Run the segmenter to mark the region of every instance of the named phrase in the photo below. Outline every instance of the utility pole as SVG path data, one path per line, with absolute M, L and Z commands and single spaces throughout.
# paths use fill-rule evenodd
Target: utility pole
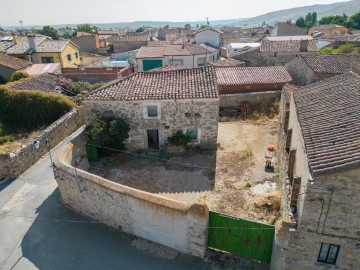
M 19 22 L 21 26 L 21 30 L 23 30 L 23 20 L 19 20 Z
M 208 16 L 206 19 L 208 27 L 209 26 L 210 26 L 209 20 Z

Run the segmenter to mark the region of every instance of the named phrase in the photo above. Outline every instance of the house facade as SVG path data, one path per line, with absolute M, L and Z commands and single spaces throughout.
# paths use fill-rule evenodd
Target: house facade
M 52 40 L 45 36 L 39 36 L 29 35 L 26 37 L 16 37 L 12 46 L 5 51 L 9 55 L 30 61 L 36 64 L 43 63 L 60 63 L 62 67 L 74 67 L 81 64 L 80 58 L 79 49 L 75 44 L 68 40 Z
M 126 119 L 130 125 L 129 139 L 125 143 L 127 149 L 132 150 L 142 149 L 157 150 L 166 148 L 170 136 L 179 130 L 190 135 L 192 139 L 190 145 L 196 147 L 215 148 L 217 141 L 218 115 L 219 109 L 219 99 L 214 68 L 210 67 L 187 69 L 162 72 L 137 73 L 122 80 L 113 83 L 91 93 L 84 98 L 83 102 L 87 117 L 94 110 L 100 111 L 105 115 L 117 116 Z
M 102 47 L 105 47 L 106 45 L 103 39 L 100 39 L 97 35 L 89 34 L 87 35 L 82 35 L 72 39 L 71 41 L 79 48 L 79 51 L 84 52 L 97 52 L 98 49 Z
M 271 36 L 292 36 L 307 35 L 307 29 L 305 28 L 298 27 L 298 26 L 290 21 L 286 21 L 288 22 L 281 22 L 277 23 L 275 27 L 271 30 Z
M 272 258 L 271 269 L 357 269 L 359 260 L 360 226 L 359 218 L 360 212 L 359 208 L 360 200 L 358 193 L 360 189 L 360 158 L 358 154 L 360 150 L 359 134 L 360 130 L 358 113 L 360 109 L 359 93 L 360 89 L 360 75 L 351 72 L 327 79 L 296 90 L 291 93 L 289 106 L 287 110 L 283 127 L 286 131 L 285 149 L 281 149 L 281 155 L 287 151 L 287 179 L 280 179 L 288 182 L 282 204 L 290 209 L 284 211 L 292 214 L 283 217 L 283 221 L 276 235 Z
M 182 66 L 186 68 L 192 68 L 201 67 L 206 65 L 210 62 L 217 61 L 219 58 L 219 50 L 215 48 L 208 46 L 204 44 L 199 45 L 193 44 L 165 44 L 167 45 L 151 46 L 142 47 L 136 57 L 139 72 L 140 71 L 148 71 L 152 69 L 170 65 L 178 65 Z
M 298 56 L 293 60 L 289 63 L 284 66 L 293 78 L 294 82 L 301 85 L 308 85 L 334 76 L 340 74 L 346 73 L 351 71 L 360 72 L 360 56 L 356 55 L 346 54 L 340 55 L 328 55 L 306 56 Z
M 206 29 L 198 30 L 195 34 L 195 40 L 196 44 L 200 45 L 201 44 L 211 44 L 209 45 L 219 48 L 223 47 L 222 46 L 222 32 L 218 30 L 210 28 L 204 28 Z

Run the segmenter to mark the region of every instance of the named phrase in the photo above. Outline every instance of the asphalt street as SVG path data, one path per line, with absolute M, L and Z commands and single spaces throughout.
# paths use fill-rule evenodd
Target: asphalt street
M 191 256 L 181 255 L 172 260 L 163 259 L 147 254 L 132 247 L 130 242 L 135 238 L 79 215 L 62 204 L 59 190 L 53 175 L 49 155 L 47 155 L 17 179 L 0 184 L 0 269 L 27 269 L 49 269 L 53 270 L 62 269 L 126 269 L 211 269 L 209 265 L 202 260 Z M 57 156 L 71 139 L 67 138 L 64 142 L 51 152 L 53 156 Z

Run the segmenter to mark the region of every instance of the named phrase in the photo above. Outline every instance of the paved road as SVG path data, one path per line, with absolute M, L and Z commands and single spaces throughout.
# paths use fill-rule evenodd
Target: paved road
M 53 270 L 62 269 L 119 269 L 123 270 L 134 269 L 207 269 L 211 267 L 201 260 L 190 256 L 182 255 L 173 260 L 166 260 L 148 255 L 131 247 L 132 236 L 125 235 L 106 226 L 92 221 L 77 214 L 62 205 L 58 188 L 52 174 L 49 156 L 46 156 L 16 180 L 0 184 L 0 269 L 49 269 Z M 53 151 L 53 156 L 57 155 L 64 147 L 69 140 L 68 139 Z

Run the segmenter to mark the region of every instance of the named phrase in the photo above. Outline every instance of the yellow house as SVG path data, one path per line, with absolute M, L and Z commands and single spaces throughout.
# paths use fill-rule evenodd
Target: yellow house
M 53 40 L 48 37 L 44 36 L 37 36 L 29 35 L 26 37 L 19 37 L 13 36 L 13 41 L 14 45 L 7 49 L 7 54 L 16 57 L 23 59 L 28 60 L 34 63 L 60 63 L 62 68 L 69 67 L 75 67 L 81 64 L 79 50 L 78 46 L 72 42 L 68 40 Z
M 348 27 L 347 29 L 346 27 L 339 25 L 332 24 L 328 25 L 321 25 L 313 27 L 309 29 L 308 35 L 312 36 L 316 33 L 320 32 L 324 34 L 325 35 L 345 35 L 349 33 Z

